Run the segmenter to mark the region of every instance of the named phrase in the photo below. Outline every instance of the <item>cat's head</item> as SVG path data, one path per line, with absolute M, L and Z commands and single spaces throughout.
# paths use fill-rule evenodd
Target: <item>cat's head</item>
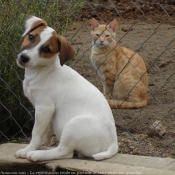
M 118 24 L 117 20 L 115 19 L 108 25 L 103 24 L 99 24 L 97 20 L 94 18 L 93 17 L 90 21 L 92 29 L 91 33 L 92 39 L 94 43 L 97 47 L 102 48 L 108 46 L 110 46 L 115 40 L 116 31 Z

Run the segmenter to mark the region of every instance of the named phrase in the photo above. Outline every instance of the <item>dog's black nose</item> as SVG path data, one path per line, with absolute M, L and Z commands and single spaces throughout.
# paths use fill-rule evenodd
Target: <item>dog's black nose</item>
M 27 63 L 30 59 L 26 54 L 22 54 L 20 58 L 20 61 L 24 63 Z

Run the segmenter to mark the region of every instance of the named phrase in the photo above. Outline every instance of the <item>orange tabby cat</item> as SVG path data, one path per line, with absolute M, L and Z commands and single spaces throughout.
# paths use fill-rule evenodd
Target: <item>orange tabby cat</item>
M 100 25 L 96 19 L 92 18 L 91 21 L 91 25 L 92 29 L 91 33 L 92 37 L 92 44 L 91 59 L 92 63 L 101 79 L 102 79 L 103 83 L 104 94 L 111 108 L 140 108 L 146 106 L 147 102 L 148 83 L 148 79 L 146 67 L 144 62 L 142 58 L 136 53 L 128 49 L 123 47 L 119 47 L 116 42 L 115 38 L 117 26 L 118 25 L 117 20 L 113 20 L 109 25 Z

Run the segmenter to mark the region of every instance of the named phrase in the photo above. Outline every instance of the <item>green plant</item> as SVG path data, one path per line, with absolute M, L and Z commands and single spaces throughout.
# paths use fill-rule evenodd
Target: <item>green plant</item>
M 0 0 L 0 8 L 3 10 L 0 10 L 0 75 L 0 139 L 9 138 L 9 136 L 16 136 L 22 132 L 30 132 L 33 124 L 33 119 L 34 113 L 33 108 L 26 98 L 24 97 L 22 87 L 22 83 L 24 72 L 25 71 L 17 67 L 16 62 L 16 56 L 21 44 L 21 36 L 23 32 L 24 28 L 24 22 L 27 16 L 34 15 L 39 17 L 47 21 L 48 25 L 55 29 L 59 33 L 64 33 L 67 29 L 69 24 L 73 21 L 75 17 L 80 11 L 84 3 L 74 0 L 64 1 L 68 3 L 64 3 L 60 0 L 21 0 Z

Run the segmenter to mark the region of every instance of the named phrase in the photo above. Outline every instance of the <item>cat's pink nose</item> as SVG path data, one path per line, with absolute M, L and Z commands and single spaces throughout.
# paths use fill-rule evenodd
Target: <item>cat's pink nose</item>
M 104 41 L 100 41 L 100 42 L 102 45 Z

